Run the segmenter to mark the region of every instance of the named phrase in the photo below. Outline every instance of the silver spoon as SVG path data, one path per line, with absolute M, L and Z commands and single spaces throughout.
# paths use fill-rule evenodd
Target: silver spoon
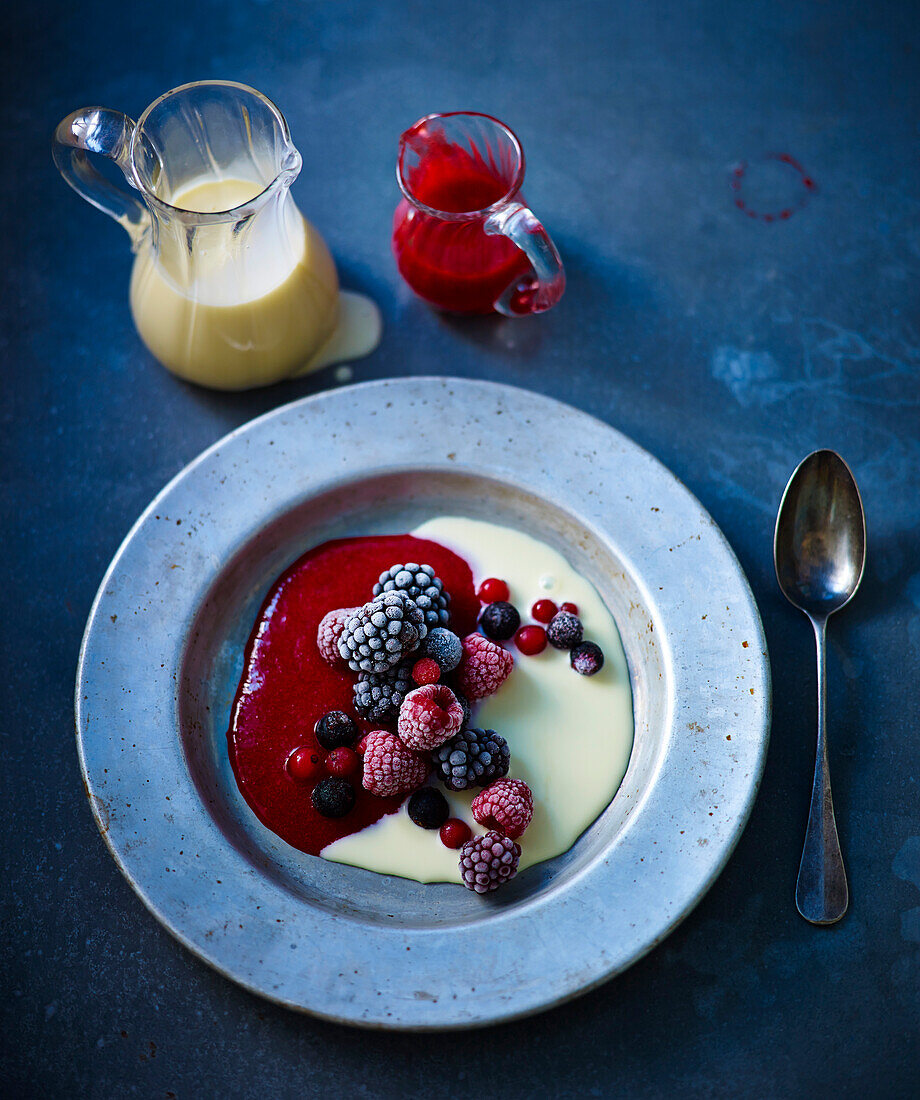
M 818 672 L 818 724 L 816 760 L 809 816 L 795 893 L 798 912 L 809 922 L 824 925 L 835 923 L 845 914 L 848 904 L 847 879 L 837 833 L 829 775 L 826 736 L 826 619 L 847 604 L 859 587 L 865 563 L 865 519 L 860 496 L 852 473 L 839 455 L 830 450 L 818 450 L 806 457 L 792 474 L 780 504 L 774 539 L 774 560 L 778 582 L 785 597 L 808 616 L 815 632 Z

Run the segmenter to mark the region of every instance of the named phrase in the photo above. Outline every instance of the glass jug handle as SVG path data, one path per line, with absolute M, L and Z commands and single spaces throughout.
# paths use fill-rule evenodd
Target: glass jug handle
M 132 250 L 136 248 L 149 223 L 149 215 L 143 203 L 126 188 L 121 188 L 110 182 L 91 164 L 89 153 L 99 154 L 115 162 L 121 169 L 130 185 L 129 153 L 130 139 L 136 125 L 127 115 L 98 106 L 75 111 L 60 122 L 53 136 L 53 158 L 63 178 L 84 199 L 116 220 L 128 233 L 132 241 Z
M 517 201 L 503 207 L 491 215 L 483 226 L 487 235 L 505 235 L 526 255 L 533 269 L 532 273 L 515 281 L 493 305 L 497 311 L 508 316 L 519 316 L 546 311 L 556 304 L 564 292 L 566 283 L 565 274 L 559 253 L 545 229 L 529 208 Z

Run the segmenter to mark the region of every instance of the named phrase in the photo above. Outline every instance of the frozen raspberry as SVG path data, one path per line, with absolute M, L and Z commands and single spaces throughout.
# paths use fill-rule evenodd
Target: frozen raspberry
M 467 888 L 481 894 L 493 891 L 516 875 L 521 853 L 520 845 L 493 830 L 482 836 L 473 838 L 465 843 L 461 850 L 459 866 L 463 883 Z
M 338 647 L 338 642 L 344 628 L 345 622 L 357 612 L 360 608 L 354 607 L 334 610 L 328 613 L 320 622 L 317 634 L 317 645 L 322 656 L 330 665 L 338 665 L 341 659 Z
M 418 661 L 413 665 L 411 673 L 412 677 L 416 684 L 423 685 L 435 684 L 440 679 L 441 673 L 441 668 L 437 661 L 430 657 L 426 657 Z
M 480 634 L 472 634 L 463 639 L 462 644 L 464 653 L 457 671 L 457 680 L 459 688 L 470 701 L 486 698 L 495 693 L 513 669 L 514 660 L 513 655 L 494 642 Z
M 449 818 L 440 828 L 440 838 L 445 847 L 452 849 L 458 849 L 470 839 L 471 835 L 470 825 L 458 818 Z
M 547 644 L 546 630 L 542 626 L 528 625 L 519 629 L 515 636 L 516 645 L 523 654 L 530 656 L 537 655 L 545 649 Z
M 480 602 L 485 603 L 491 603 L 497 601 L 507 601 L 510 595 L 509 588 L 505 581 L 497 578 L 487 578 L 481 584 L 477 593 Z
M 496 829 L 512 839 L 520 837 L 530 823 L 533 815 L 533 798 L 529 786 L 522 780 L 506 778 L 500 778 L 476 796 L 471 802 L 471 812 L 478 823 L 488 828 Z
M 374 730 L 361 739 L 364 747 L 363 787 L 375 796 L 386 796 L 407 793 L 421 786 L 429 776 L 430 762 L 408 749 L 395 734 L 384 730 Z
M 449 740 L 460 730 L 464 715 L 463 708 L 452 691 L 444 685 L 430 684 L 415 689 L 406 696 L 400 709 L 397 727 L 398 734 L 403 743 L 411 749 L 422 751 L 435 749 Z

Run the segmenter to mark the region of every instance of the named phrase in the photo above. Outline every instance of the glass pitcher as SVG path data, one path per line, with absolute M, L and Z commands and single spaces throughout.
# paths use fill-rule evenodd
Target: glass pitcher
M 394 214 L 392 245 L 400 273 L 416 294 L 439 308 L 458 313 L 501 313 L 511 317 L 543 312 L 557 303 L 565 290 L 565 274 L 558 252 L 547 232 L 527 206 L 521 192 L 525 169 L 524 152 L 514 132 L 493 117 L 475 112 L 426 115 L 400 136 L 396 177 L 403 196 Z
M 128 232 L 135 255 L 130 284 L 130 306 L 138 332 L 151 353 L 172 372 L 191 381 L 218 389 L 242 389 L 269 383 L 370 351 L 379 340 L 380 324 L 375 305 L 361 296 L 339 294 L 336 268 L 324 241 L 295 205 L 289 190 L 303 163 L 277 106 L 254 89 L 230 81 L 189 83 L 163 95 L 146 109 L 137 123 L 121 113 L 103 108 L 85 108 L 66 117 L 55 130 L 54 160 L 66 181 L 85 199 L 114 218 Z M 133 191 L 112 184 L 92 166 L 88 153 L 99 153 L 119 165 Z

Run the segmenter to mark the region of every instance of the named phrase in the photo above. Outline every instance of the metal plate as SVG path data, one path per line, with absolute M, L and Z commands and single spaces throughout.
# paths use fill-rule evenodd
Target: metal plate
M 470 1026 L 521 1016 L 569 998 L 622 971 L 661 940 L 694 906 L 724 866 L 747 820 L 763 769 L 770 719 L 769 666 L 760 619 L 745 577 L 720 531 L 692 495 L 651 456 L 605 424 L 564 405 L 519 389 L 478 382 L 434 378 L 393 380 L 339 389 L 283 407 L 235 431 L 199 457 L 160 493 L 129 533 L 102 582 L 87 625 L 76 679 L 77 740 L 86 786 L 99 827 L 122 871 L 153 914 L 195 954 L 239 984 L 280 1003 L 350 1024 L 418 1029 Z M 286 565 L 311 545 L 346 534 L 405 531 L 423 519 L 443 512 L 487 518 L 532 532 L 559 549 L 597 586 L 618 623 L 630 668 L 636 721 L 635 744 L 625 780 L 610 806 L 565 855 L 529 869 L 485 900 L 451 884 L 428 886 L 331 863 L 296 852 L 260 825 L 242 801 L 227 763 L 225 732 L 248 633 L 265 590 Z

